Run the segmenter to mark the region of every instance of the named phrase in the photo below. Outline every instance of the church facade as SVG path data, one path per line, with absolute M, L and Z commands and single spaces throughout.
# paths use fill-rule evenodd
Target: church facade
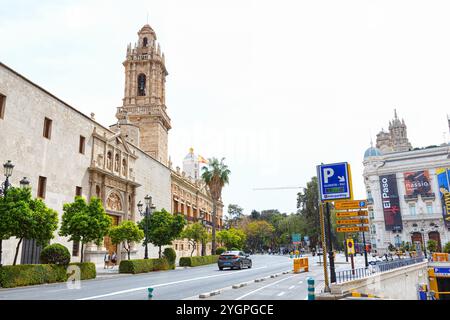
M 202 208 L 211 213 L 206 203 L 211 203 L 211 199 L 199 182 L 189 185 L 190 190 L 205 202 L 194 209 L 191 201 L 183 200 L 187 207 L 193 208 L 192 214 L 174 206 L 174 194 L 178 194 L 174 186 L 187 184 L 189 180 L 169 167 L 168 154 L 168 134 L 171 126 L 165 103 L 165 78 L 168 74 L 160 47 L 156 42 L 156 34 L 148 24 L 138 31 L 138 42 L 134 47 L 128 46 L 126 59 L 123 63 L 125 70 L 125 89 L 122 104 L 116 111 L 117 124 L 106 127 L 97 122 L 94 115 L 87 116 L 7 66 L 0 63 L 0 130 L 3 134 L 0 152 L 3 156 L 2 164 L 10 159 L 15 166 L 11 180 L 12 186 L 18 186 L 21 179 L 26 176 L 31 183 L 32 195 L 43 199 L 47 205 L 58 212 L 60 222 L 64 203 L 72 202 L 77 194 L 88 199 L 94 196 L 100 198 L 107 213 L 116 225 L 125 220 L 139 221 L 143 218 L 137 209 L 137 202 L 144 202 L 145 195 L 150 195 L 157 210 L 164 209 L 173 213 L 182 212 L 189 218 Z M 126 256 L 121 246 L 114 246 L 106 236 L 101 245 L 87 244 L 84 260 L 102 264 L 105 253 L 117 252 L 120 260 Z M 20 249 L 18 263 L 39 263 L 40 247 L 31 239 L 25 239 Z M 72 252 L 72 261 L 79 261 L 81 245 L 56 234 L 51 243 L 61 243 Z M 12 238 L 3 242 L 2 260 L 4 264 L 12 264 L 18 240 Z M 137 244 L 132 249 L 131 258 L 144 258 L 143 245 Z M 149 256 L 157 257 L 157 248 L 150 246 Z

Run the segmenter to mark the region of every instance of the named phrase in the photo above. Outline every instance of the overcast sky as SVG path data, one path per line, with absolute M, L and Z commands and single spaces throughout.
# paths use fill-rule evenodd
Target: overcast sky
M 68 1 L 0 0 L 0 61 L 22 74 L 87 115 L 94 112 L 98 121 L 107 126 L 116 122 L 115 111 L 121 105 L 124 91 L 124 62 L 127 44 L 137 42 L 137 32 L 147 21 L 147 14 L 165 55 L 169 74 L 166 80 L 166 102 L 173 129 L 169 133 L 169 153 L 174 164 L 180 166 L 190 147 L 205 157 L 224 157 L 232 172 L 230 183 L 224 190 L 224 204 L 237 203 L 249 214 L 252 209 L 262 210 L 276 208 L 283 212 L 295 212 L 297 190 L 253 191 L 253 188 L 303 186 L 314 176 L 316 164 L 346 161 L 351 163 L 355 198 L 365 198 L 362 170 L 363 154 L 382 127 L 386 129 L 395 109 L 408 126 L 408 137 L 414 148 L 440 144 L 448 139 L 447 115 L 450 103 L 450 1 L 353 1 L 177 0 L 116 1 L 86 0 Z

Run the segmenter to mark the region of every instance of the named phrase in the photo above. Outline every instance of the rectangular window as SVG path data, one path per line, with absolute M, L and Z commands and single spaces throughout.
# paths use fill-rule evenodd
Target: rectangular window
M 74 241 L 73 243 L 72 254 L 73 256 L 77 256 L 79 255 L 79 251 L 80 243 L 79 241 Z
M 0 119 L 3 119 L 4 118 L 5 104 L 6 100 L 6 96 L 0 94 Z
M 44 120 L 44 124 L 43 135 L 44 137 L 49 139 L 51 138 L 52 120 L 48 118 L 45 118 Z
M 178 244 L 175 244 L 175 250 L 178 250 Z
M 427 203 L 426 205 L 427 213 L 429 214 L 433 214 L 433 210 L 432 203 Z
M 84 154 L 85 152 L 85 137 L 81 136 L 80 135 L 79 144 L 79 153 Z
M 416 215 L 416 208 L 415 204 L 411 204 L 410 203 L 409 208 L 410 215 Z
M 37 197 L 42 198 L 40 199 L 45 199 L 46 191 L 46 182 L 47 178 L 45 177 L 39 176 L 38 186 L 38 190 Z
M 77 186 L 76 189 L 76 196 L 82 196 L 82 187 Z

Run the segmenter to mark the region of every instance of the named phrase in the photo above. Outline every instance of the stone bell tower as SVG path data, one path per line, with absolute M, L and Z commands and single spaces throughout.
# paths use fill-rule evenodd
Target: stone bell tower
M 171 128 L 170 121 L 166 111 L 165 98 L 165 78 L 168 74 L 165 65 L 165 60 L 164 56 L 161 52 L 160 46 L 156 44 L 156 35 L 153 29 L 146 23 L 138 33 L 138 42 L 132 47 L 130 43 L 127 48 L 126 60 L 123 63 L 125 70 L 125 88 L 123 102 L 123 106 L 118 108 L 116 116 L 119 121 L 128 118 L 128 122 L 138 127 L 140 132 L 139 137 L 139 147 L 157 160 L 166 165 L 168 164 L 168 132 Z

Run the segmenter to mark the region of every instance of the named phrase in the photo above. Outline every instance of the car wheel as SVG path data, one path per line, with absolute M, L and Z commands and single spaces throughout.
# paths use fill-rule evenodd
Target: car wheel
M 243 262 L 241 262 L 238 269 L 240 270 L 243 269 Z
M 248 268 L 252 268 L 252 263 L 250 262 L 248 266 Z
M 223 267 L 219 267 L 219 270 L 223 270 Z

